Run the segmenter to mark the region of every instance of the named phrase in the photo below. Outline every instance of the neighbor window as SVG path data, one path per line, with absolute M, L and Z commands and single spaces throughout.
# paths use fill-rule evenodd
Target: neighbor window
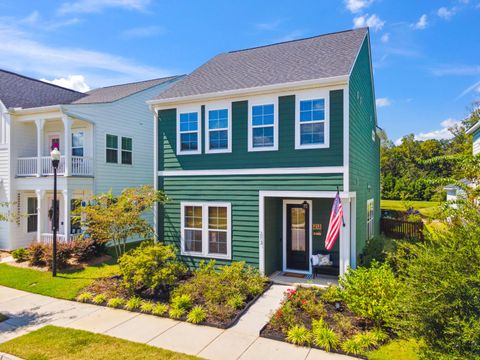
M 106 162 L 109 163 L 118 163 L 118 136 L 107 134 L 106 137 Z
M 38 228 L 38 204 L 37 197 L 28 197 L 27 200 L 27 232 L 36 232 Z
M 200 153 L 199 130 L 199 119 L 198 112 L 191 112 L 189 113 L 181 113 L 179 116 L 179 153 Z
M 274 109 L 274 104 L 266 104 L 264 105 L 253 105 L 251 108 L 251 117 L 249 129 L 249 151 L 272 150 L 277 150 L 276 137 L 276 129 Z
M 228 109 L 221 109 L 217 110 L 208 110 L 207 134 L 208 152 L 225 152 L 229 151 L 230 147 L 229 140 L 229 118 Z
M 73 133 L 72 134 L 72 156 L 84 157 L 84 139 L 85 135 L 83 131 L 77 131 Z
M 124 164 L 131 165 L 132 163 L 132 158 L 133 142 L 132 138 L 124 137 L 122 137 L 121 159 L 121 163 Z
M 374 199 L 370 199 L 368 200 L 367 201 L 367 240 L 373 239 L 374 235 Z
M 325 99 L 319 99 L 299 100 L 299 109 L 296 124 L 296 148 L 316 148 L 328 146 L 328 125 L 326 111 Z
M 182 222 L 181 226 L 182 236 L 182 242 L 181 246 L 182 254 L 196 256 L 229 259 L 231 246 L 230 225 L 230 204 L 226 203 L 182 203 L 181 212 Z

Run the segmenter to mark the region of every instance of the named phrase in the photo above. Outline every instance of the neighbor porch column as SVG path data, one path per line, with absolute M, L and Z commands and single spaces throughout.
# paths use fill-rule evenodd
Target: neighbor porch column
M 71 147 L 72 147 L 71 141 L 72 137 L 71 126 L 72 121 L 70 117 L 66 115 L 62 115 L 62 119 L 64 126 L 64 138 L 65 148 L 64 153 L 65 151 L 64 157 L 65 155 L 64 174 L 66 176 L 71 176 L 71 155 L 72 151 Z
M 71 229 L 71 196 L 72 198 L 71 190 L 63 190 L 64 210 L 64 215 L 63 219 L 64 223 L 64 227 L 65 241 L 69 241 Z
M 43 231 L 44 217 L 44 208 L 45 190 L 36 190 L 37 202 L 37 241 L 40 242 L 41 240 L 41 235 Z
M 42 157 L 44 142 L 44 135 L 43 133 L 45 120 L 43 119 L 36 119 L 35 121 L 37 132 L 37 177 L 38 177 L 42 176 Z
M 340 233 L 339 243 L 340 251 L 340 265 L 339 263 L 340 271 L 340 276 L 343 276 L 350 265 L 350 247 L 351 241 L 350 237 L 351 225 L 350 212 L 351 198 L 341 198 L 342 203 L 344 216 L 344 222 L 345 226 L 341 226 Z

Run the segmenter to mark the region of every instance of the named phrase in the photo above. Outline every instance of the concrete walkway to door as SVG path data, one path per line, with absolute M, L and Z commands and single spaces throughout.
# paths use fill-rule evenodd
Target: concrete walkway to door
M 37 329 L 48 324 L 84 330 L 99 333 L 175 351 L 199 356 L 201 358 L 222 360 L 235 359 L 315 360 L 332 360 L 351 359 L 350 357 L 302 347 L 259 337 L 259 331 L 268 320 L 271 314 L 279 305 L 288 286 L 273 285 L 248 311 L 235 326 L 226 330 L 186 323 L 159 317 L 52 298 L 0 286 L 0 312 L 10 317 L 7 321 L 0 323 L 0 343 Z

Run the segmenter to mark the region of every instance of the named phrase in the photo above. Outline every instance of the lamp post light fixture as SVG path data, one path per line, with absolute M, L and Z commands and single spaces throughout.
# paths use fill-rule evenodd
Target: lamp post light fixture
M 53 231 L 52 254 L 52 276 L 56 278 L 57 272 L 57 234 L 58 218 L 57 197 L 57 171 L 61 158 L 61 154 L 58 148 L 54 148 L 51 153 L 51 157 L 54 173 L 53 206 L 53 225 L 52 227 Z

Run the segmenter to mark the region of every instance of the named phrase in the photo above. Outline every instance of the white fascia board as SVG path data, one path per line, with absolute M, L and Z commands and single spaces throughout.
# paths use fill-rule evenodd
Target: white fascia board
M 216 170 L 212 169 L 208 170 L 170 170 L 158 171 L 158 176 L 166 177 L 189 176 L 217 176 L 240 175 L 269 175 L 302 174 L 344 174 L 344 166 L 333 166 L 331 167 L 305 167 L 283 168 L 265 168 L 243 169 L 220 169 Z
M 287 91 L 291 92 L 300 89 L 312 87 L 325 86 L 344 85 L 348 83 L 349 75 L 343 75 L 341 76 L 332 77 L 320 79 L 307 80 L 269 85 L 250 88 L 230 90 L 182 97 L 163 99 L 155 99 L 147 101 L 147 104 L 151 105 L 155 108 L 165 108 L 169 106 L 174 106 L 178 104 L 198 101 L 231 98 L 250 95 L 267 94 L 272 92 Z
M 480 129 L 480 121 L 476 123 L 476 124 L 466 131 L 467 134 L 472 134 L 476 131 Z

